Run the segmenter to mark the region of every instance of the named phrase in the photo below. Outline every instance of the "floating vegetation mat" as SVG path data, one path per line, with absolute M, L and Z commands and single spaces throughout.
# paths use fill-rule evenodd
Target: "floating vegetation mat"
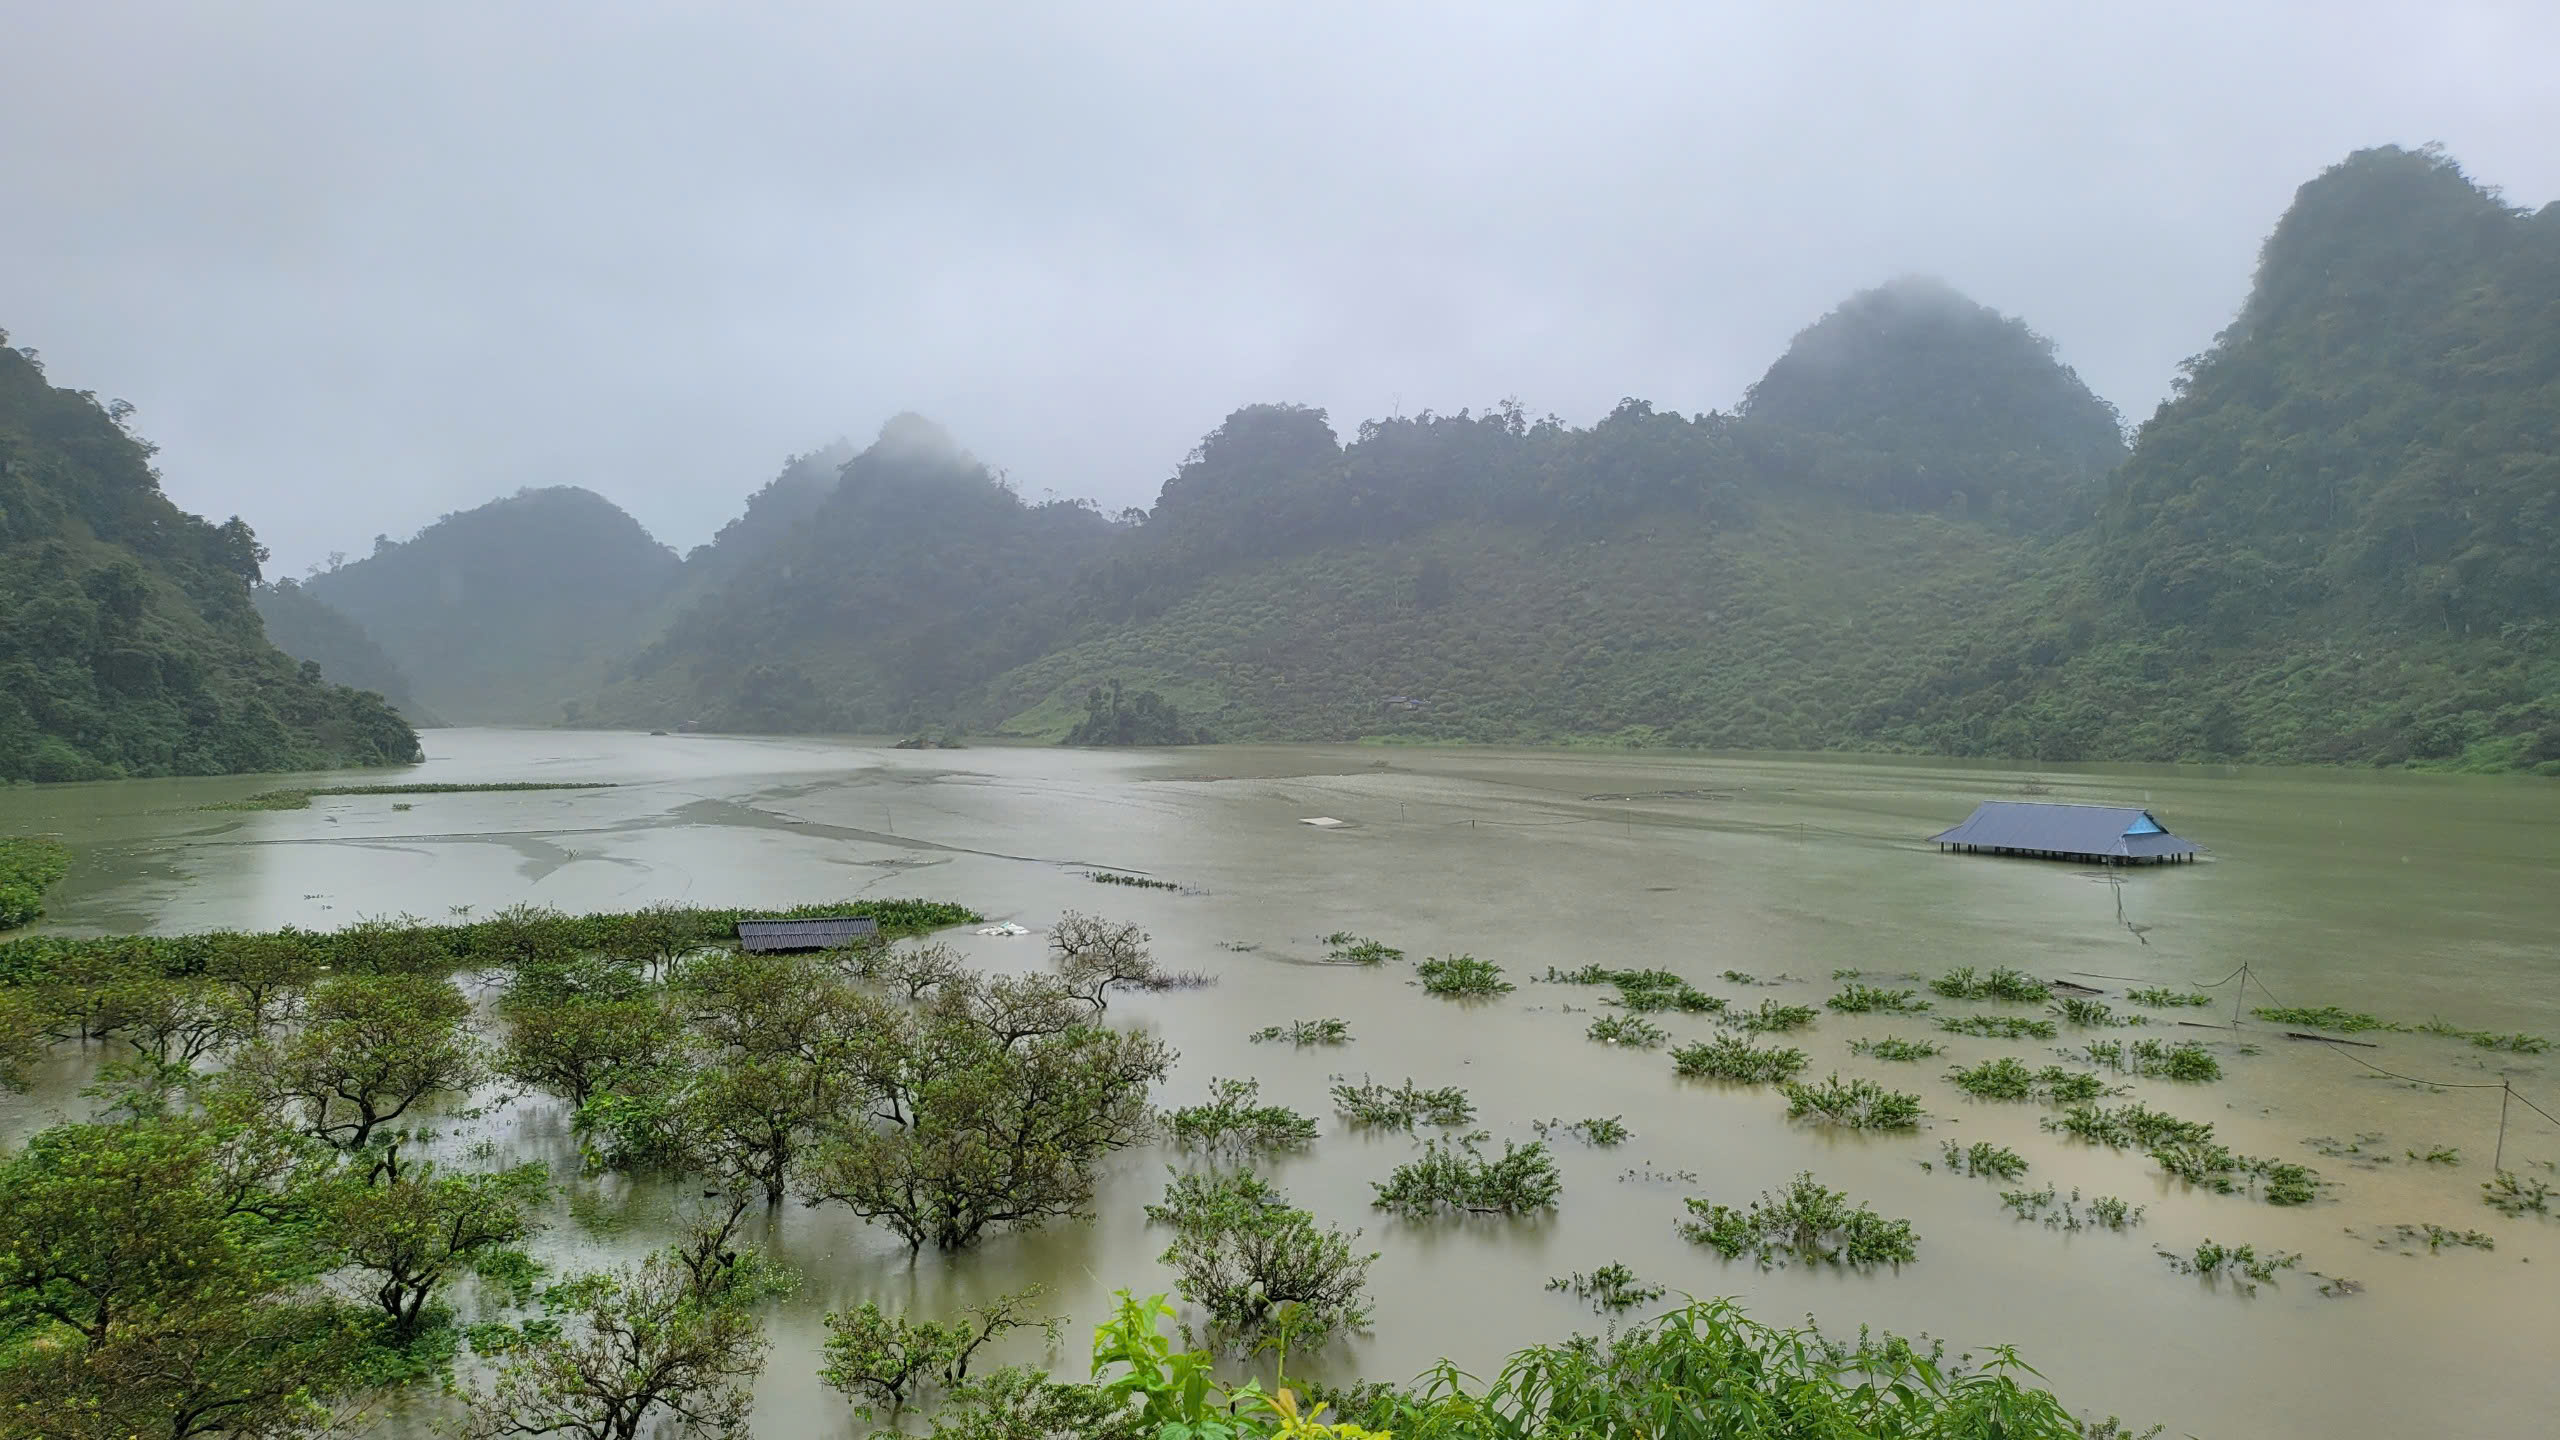
M 1932 1009 L 1930 1002 L 1920 999 L 1915 991 L 1888 989 L 1858 984 L 1851 984 L 1824 1002 L 1828 1008 L 1841 1013 L 1872 1013 L 1915 1014 Z

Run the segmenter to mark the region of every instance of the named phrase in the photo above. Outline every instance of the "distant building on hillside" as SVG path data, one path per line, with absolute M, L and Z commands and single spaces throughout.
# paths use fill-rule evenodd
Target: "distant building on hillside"
M 2199 852 L 2198 847 L 2168 832 L 2146 809 L 2038 802 L 1982 802 L 1964 822 L 1930 838 L 1940 849 L 2113 864 L 2189 861 Z
M 877 922 L 870 916 L 833 916 L 795 919 L 742 920 L 737 923 L 737 935 L 742 950 L 753 954 L 807 952 L 834 949 L 877 934 Z

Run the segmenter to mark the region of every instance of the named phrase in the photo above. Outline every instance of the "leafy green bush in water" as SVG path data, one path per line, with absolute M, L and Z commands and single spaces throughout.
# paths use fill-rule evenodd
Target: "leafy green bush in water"
M 1613 1148 L 1632 1136 L 1632 1132 L 1620 1116 L 1587 1118 L 1570 1122 L 1554 1119 L 1533 1121 L 1533 1128 L 1542 1140 L 1551 1133 L 1560 1132 L 1572 1135 L 1595 1148 Z
M 1402 960 L 1405 952 L 1376 940 L 1338 931 L 1323 938 L 1329 947 L 1328 960 L 1333 963 L 1373 965 Z
M 1177 1174 L 1161 1203 L 1146 1207 L 1149 1220 L 1172 1227 L 1176 1235 L 1160 1260 L 1178 1274 L 1178 1290 L 1206 1313 L 1214 1330 L 1233 1337 L 1256 1334 L 1275 1322 L 1284 1306 L 1293 1337 L 1319 1344 L 1338 1329 L 1362 1327 L 1369 1313 L 1365 1299 L 1367 1272 L 1377 1252 L 1360 1253 L 1351 1248 L 1358 1235 L 1318 1226 L 1310 1212 L 1290 1206 L 1279 1191 L 1254 1174 Z
M 1705 994 L 1678 975 L 1658 969 L 1612 969 L 1594 963 L 1569 972 L 1550 967 L 1544 977 L 1547 982 L 1588 985 L 1613 985 L 1620 992 L 1614 1003 L 1635 1013 L 1678 1011 L 1685 1013 L 1714 1013 L 1728 1007 L 1724 998 Z
M 2045 983 L 2014 969 L 1997 967 L 1985 975 L 1968 966 L 1954 969 L 1932 981 L 1930 987 L 1935 993 L 1950 999 L 1976 1000 L 1989 999 L 2024 1002 L 2049 1000 L 2052 994 Z
M 2258 1284 L 2270 1281 L 2277 1272 L 2297 1266 L 2302 1257 L 2299 1253 L 2270 1252 L 2262 1257 L 2248 1244 L 2227 1248 L 2208 1238 L 2200 1243 L 2191 1258 L 2164 1249 L 2157 1252 L 2179 1273 L 2207 1279 L 2228 1279 L 2244 1293 L 2254 1293 Z
M 1950 1173 L 1973 1178 L 1989 1177 L 2004 1180 L 2015 1180 L 2028 1170 L 2028 1162 L 2014 1150 L 1988 1142 L 1976 1142 L 1969 1146 L 1960 1146 L 1954 1139 L 1942 1142 L 1942 1164 Z
M 1594 1019 L 1587 1031 L 1587 1037 L 1596 1042 L 1650 1049 L 1659 1045 L 1668 1038 L 1668 1032 L 1638 1016 L 1603 1016 Z
M 2115 1040 L 2088 1042 L 2082 1051 L 2089 1061 L 2123 1072 L 2189 1083 L 2205 1083 L 2220 1080 L 2222 1073 L 2219 1062 L 2201 1041 L 2168 1042 L 2147 1038 L 2128 1043 Z
M 1247 1037 L 1253 1044 L 1285 1041 L 1299 1048 L 1346 1044 L 1351 1038 L 1348 1023 L 1340 1018 L 1295 1021 L 1288 1024 L 1267 1026 Z
M 2081 1192 L 2075 1188 L 2066 1199 L 2058 1195 L 2056 1186 L 2049 1184 L 2040 1191 L 2002 1191 L 2002 1205 L 2022 1220 L 2040 1220 L 2047 1228 L 2068 1231 L 2099 1229 L 2121 1232 L 2141 1222 L 2145 1207 L 2133 1206 L 2119 1197 L 2097 1196 L 2086 1201 L 2086 1218 L 2081 1214 Z
M 2251 1013 L 2258 1018 L 2272 1023 L 2330 1030 L 2349 1034 L 2370 1031 L 2407 1032 L 2411 1027 L 2358 1012 L 2350 1012 L 2335 1006 L 2314 1007 L 2266 1007 L 2253 1009 Z
M 1836 1073 L 1816 1086 L 1790 1081 L 1782 1087 L 1790 1102 L 1789 1116 L 1858 1129 L 1907 1129 L 1915 1127 L 1923 1114 L 1918 1095 L 1890 1090 L 1862 1077 L 1844 1082 Z
M 2549 1214 L 2553 1191 L 2549 1184 L 2537 1178 L 2519 1176 L 2513 1172 L 2499 1171 L 2492 1180 L 2482 1184 L 2483 1202 L 2509 1217 L 2520 1217 L 2527 1214 Z
M 1642 1281 L 1632 1269 L 1622 1263 L 1612 1262 L 1586 1274 L 1578 1271 L 1567 1277 L 1550 1278 L 1546 1286 L 1548 1291 L 1569 1293 L 1590 1303 L 1594 1309 L 1604 1313 L 1615 1313 L 1651 1303 L 1664 1297 L 1668 1292 L 1665 1286 Z
M 1447 1128 L 1467 1124 L 1474 1116 L 1471 1102 L 1463 1090 L 1454 1086 L 1422 1091 L 1409 1079 L 1398 1088 L 1367 1080 L 1360 1084 L 1337 1083 L 1331 1092 L 1341 1113 L 1354 1124 L 1392 1128 L 1410 1128 L 1418 1122 Z
M 1742 1211 L 1693 1196 L 1684 1202 L 1692 1217 L 1678 1224 L 1684 1239 L 1716 1249 L 1727 1261 L 1750 1255 L 1765 1268 L 1791 1258 L 1810 1264 L 1837 1264 L 1859 1269 L 1881 1264 L 1899 1265 L 1915 1258 L 1918 1238 L 1908 1220 L 1886 1220 L 1864 1203 L 1852 1208 L 1845 1193 L 1828 1189 L 1807 1172 L 1801 1174 L 1781 1193 L 1766 1192 Z
M 1251 1079 L 1216 1078 L 1210 1083 L 1211 1099 L 1205 1104 L 1177 1109 L 1170 1118 L 1175 1141 L 1184 1148 L 1225 1149 L 1252 1151 L 1302 1147 L 1317 1139 L 1317 1121 L 1284 1106 L 1258 1104 L 1259 1082 Z
M 2118 1017 L 2105 1002 L 2079 997 L 2063 997 L 2049 1011 L 2071 1025 L 2085 1027 L 2119 1027 L 2146 1024 L 2146 1018 L 2139 1016 Z
M 58 842 L 42 837 L 0 837 L 0 931 L 29 924 L 41 916 L 43 894 L 68 872 L 69 850 Z
M 927 1390 L 964 1385 L 973 1357 L 989 1341 L 1012 1330 L 1037 1325 L 1055 1334 L 1057 1321 L 1033 1321 L 1030 1313 L 1042 1290 L 1035 1286 L 982 1305 L 965 1308 L 961 1317 L 946 1321 L 917 1320 L 884 1312 L 876 1303 L 868 1302 L 851 1311 L 828 1313 L 820 1380 L 855 1401 L 858 1413 L 869 1419 L 884 1409 L 892 1417 Z
M 1507 1140 L 1500 1158 L 1486 1159 L 1479 1147 L 1487 1137 L 1480 1133 L 1457 1138 L 1427 1141 L 1423 1156 L 1395 1169 L 1388 1181 L 1374 1185 L 1374 1206 L 1413 1220 L 1449 1213 L 1516 1215 L 1556 1207 L 1562 1182 L 1550 1153 L 1541 1141 L 1522 1146 Z
M 2013 1057 L 2001 1058 L 1951 1072 L 1949 1078 L 1959 1089 L 1977 1098 L 1997 1100 L 2026 1100 L 2033 1093 L 2033 1072 Z
M 2214 997 L 2203 993 L 2178 991 L 2163 987 L 2130 990 L 2126 997 L 2130 1002 L 2155 1008 L 2200 1008 L 2210 1006 Z
M 1812 1007 L 1799 1005 L 1781 1005 L 1772 1000 L 1764 1000 L 1758 1008 L 1752 1011 L 1732 1013 L 1725 1022 L 1749 1033 L 1786 1033 L 1814 1023 L 1818 1013 Z
M 1510 992 L 1516 987 L 1504 979 L 1501 966 L 1464 954 L 1426 959 L 1420 965 L 1417 972 L 1426 993 L 1449 998 L 1486 998 Z
M 2044 1120 L 2043 1127 L 2111 1148 L 2150 1150 L 2164 1145 L 2211 1141 L 2213 1130 L 2211 1123 L 2190 1121 L 2155 1111 L 2139 1102 L 2112 1110 L 2092 1105 L 2074 1106 L 2059 1117 Z
M 2050 1021 L 2025 1017 L 1985 1015 L 1941 1016 L 1937 1023 L 1942 1031 L 1985 1038 L 2010 1039 L 2053 1039 L 2058 1032 Z
M 1791 1047 L 1756 1048 L 1746 1036 L 1720 1033 L 1711 1040 L 1680 1047 L 1671 1052 L 1677 1072 L 1683 1076 L 1759 1084 L 1782 1082 L 1801 1071 L 1810 1061 L 1804 1051 Z
M 1911 1062 L 1935 1057 L 1943 1053 L 1942 1047 L 1933 1042 L 1908 1040 L 1898 1037 L 1863 1038 L 1853 1042 L 1850 1048 L 1852 1054 L 1897 1062 Z
M 1914 991 L 1888 989 L 1852 983 L 1825 1002 L 1827 1007 L 1840 1013 L 1883 1013 L 1910 1014 L 1924 1012 L 1931 1008 L 1930 1002 L 1919 999 Z
M 2137 1103 L 2112 1110 L 2086 1105 L 2073 1107 L 2061 1116 L 2043 1121 L 2045 1127 L 2113 1148 L 2144 1150 L 2170 1174 L 2221 1194 L 2255 1190 L 2266 1203 L 2287 1206 L 2310 1203 L 2318 1194 L 2318 1172 L 2297 1163 L 2236 1154 L 2215 1140 L 2213 1125 L 2170 1116 Z

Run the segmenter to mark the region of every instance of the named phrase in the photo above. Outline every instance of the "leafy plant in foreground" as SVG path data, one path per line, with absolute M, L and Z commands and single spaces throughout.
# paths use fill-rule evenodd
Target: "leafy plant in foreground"
M 1160 1259 L 1177 1272 L 1181 1294 L 1204 1310 L 1214 1331 L 1241 1338 L 1262 1331 L 1285 1311 L 1293 1336 L 1320 1343 L 1338 1329 L 1362 1327 L 1369 1313 L 1365 1300 L 1367 1272 L 1378 1253 L 1356 1253 L 1351 1246 L 1358 1234 L 1318 1226 L 1310 1212 L 1290 1206 L 1276 1188 L 1249 1172 L 1223 1175 L 1192 1173 L 1175 1176 L 1162 1202 L 1146 1209 L 1151 1221 L 1173 1227 L 1176 1236 Z
M 1918 1238 L 1908 1220 L 1885 1220 L 1864 1203 L 1851 1208 L 1845 1193 L 1826 1188 L 1805 1171 L 1780 1193 L 1765 1192 L 1744 1211 L 1692 1196 L 1684 1202 L 1692 1217 L 1678 1224 L 1684 1239 L 1716 1249 L 1727 1261 L 1751 1255 L 1765 1268 L 1791 1257 L 1808 1264 L 1829 1263 L 1861 1268 L 1914 1260 Z

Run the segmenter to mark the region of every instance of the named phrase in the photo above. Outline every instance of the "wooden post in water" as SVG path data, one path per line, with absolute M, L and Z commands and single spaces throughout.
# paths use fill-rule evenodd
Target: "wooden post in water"
M 2512 1080 L 2502 1077 L 2501 1090 L 2501 1108 L 2497 1143 L 2493 1163 L 2493 1174 L 2503 1173 L 2503 1142 L 2507 1127 L 2508 1104 L 2512 1091 Z
M 2240 1028 L 2241 1009 L 2250 979 L 2248 962 L 2244 961 L 2238 980 L 2238 988 L 2235 992 L 2234 1017 L 2232 1027 L 2235 1031 Z

